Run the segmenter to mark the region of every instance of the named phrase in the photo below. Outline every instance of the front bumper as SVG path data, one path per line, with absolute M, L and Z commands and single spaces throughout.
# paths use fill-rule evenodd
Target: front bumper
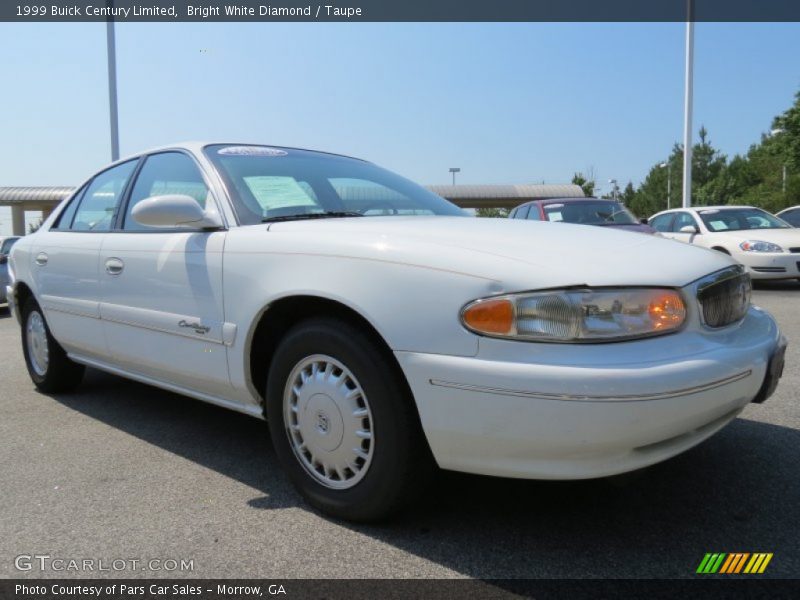
M 396 352 L 416 400 L 424 430 L 437 462 L 442 468 L 489 475 L 545 479 L 577 479 L 607 476 L 648 466 L 676 455 L 703 441 L 735 418 L 747 404 L 763 393 L 765 400 L 780 375 L 779 362 L 785 342 L 770 314 L 753 308 L 742 322 L 723 331 L 688 331 L 649 340 L 588 346 L 560 346 L 481 339 L 482 348 L 477 357 L 461 357 L 404 352 Z
M 747 270 L 753 279 L 785 279 L 800 278 L 800 254 L 794 253 L 774 253 L 738 252 L 735 257 Z
M 3 300 L 7 302 L 9 311 L 15 317 L 18 322 L 21 322 L 21 318 L 19 314 L 16 299 L 16 291 L 14 285 L 2 285 L 3 293 Z

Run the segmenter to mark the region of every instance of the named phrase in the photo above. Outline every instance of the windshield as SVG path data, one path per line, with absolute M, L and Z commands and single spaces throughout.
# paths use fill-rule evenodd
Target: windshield
M 548 204 L 543 207 L 545 215 L 547 221 L 597 225 L 607 225 L 622 224 L 626 225 L 637 224 L 637 219 L 623 204 L 610 200 L 594 200 L 590 201 L 582 201 Z
M 370 163 L 355 159 L 302 150 L 256 146 L 213 145 L 205 148 L 205 153 L 217 168 L 229 189 L 241 224 L 254 224 L 264 220 L 319 215 L 344 216 L 348 213 L 365 216 L 408 215 L 466 215 L 463 211 L 449 202 L 416 184 Z
M 788 224 L 767 212 L 756 208 L 733 208 L 729 209 L 716 209 L 698 210 L 699 214 L 708 229 L 713 232 L 770 229 L 778 229 L 789 228 Z

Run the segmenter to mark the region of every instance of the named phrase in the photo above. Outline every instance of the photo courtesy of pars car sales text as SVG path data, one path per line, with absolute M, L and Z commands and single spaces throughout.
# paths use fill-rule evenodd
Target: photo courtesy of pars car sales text
M 34 585 L 16 584 L 14 590 L 17 596 L 43 596 L 47 595 L 76 597 L 91 596 L 97 597 L 112 596 L 134 597 L 147 595 L 151 596 L 197 596 L 203 594 L 204 588 L 198 585 L 179 584 L 165 585 L 154 584 L 144 585 L 112 584 L 105 585 L 72 585 L 64 584 Z M 221 596 L 275 596 L 288 594 L 282 584 L 269 584 L 264 586 L 217 585 L 215 592 Z
M 316 600 L 396 599 L 800 598 L 800 312 L 800 2 L 689 0 L 520 1 L 380 0 L 312 4 L 301 0 L 53 0 L 35 5 L 0 1 L 1 114 L 0 235 L 0 600 L 241 600 L 277 596 Z

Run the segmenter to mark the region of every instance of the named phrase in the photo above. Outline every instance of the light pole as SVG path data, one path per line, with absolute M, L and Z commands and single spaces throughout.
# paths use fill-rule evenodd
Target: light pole
M 687 14 L 685 48 L 685 92 L 684 115 L 684 141 L 683 170 L 683 185 L 682 204 L 685 209 L 691 207 L 692 201 L 691 195 L 692 171 L 692 130 L 693 74 L 694 28 L 693 17 L 693 9 L 692 0 L 687 0 Z
M 667 209 L 669 210 L 671 207 L 671 163 L 668 161 L 660 164 L 660 168 L 667 168 Z
M 610 179 L 609 178 L 608 183 L 612 185 L 612 199 L 616 201 L 617 199 L 617 195 L 618 189 L 617 180 L 615 179 Z
M 787 165 L 783 163 L 782 170 L 782 192 L 785 196 L 786 192 L 787 172 Z M 783 128 L 776 128 L 771 130 L 770 137 L 774 137 L 785 132 Z
M 453 187 L 455 185 L 456 173 L 458 173 L 462 170 L 459 168 L 449 168 L 449 171 L 452 175 L 452 183 Z
M 785 163 L 782 168 L 782 192 L 785 196 L 786 193 L 787 173 L 787 166 Z
M 107 25 L 107 50 L 108 72 L 109 104 L 111 150 L 112 162 L 119 160 L 118 106 L 117 99 L 116 59 L 115 46 L 115 33 L 113 16 L 108 18 Z M 113 0 L 108 0 L 106 4 L 109 8 L 113 7 Z

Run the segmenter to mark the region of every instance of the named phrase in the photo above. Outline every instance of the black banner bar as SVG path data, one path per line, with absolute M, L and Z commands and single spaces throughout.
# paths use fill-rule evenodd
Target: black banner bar
M 23 0 L 3 0 L 0 4 L 0 22 L 77 22 L 102 21 L 111 18 L 119 22 L 198 22 L 209 21 L 232 22 L 569 22 L 686 22 L 690 5 L 694 21 L 747 22 L 800 22 L 800 0 L 660 0 L 334 0 L 318 0 L 316 4 L 302 0 L 200 0 L 193 2 L 170 0 L 53 0 L 39 2 Z
M 317 580 L 278 579 L 186 580 L 76 579 L 0 580 L 0 600 L 245 600 L 266 599 L 387 600 L 403 598 L 449 600 L 532 598 L 544 600 L 551 598 L 567 598 L 571 600 L 625 598 L 650 600 L 684 598 L 736 598 L 781 600 L 800 598 L 800 583 L 796 580 L 778 580 L 744 576 L 705 576 L 679 580 L 480 580 L 462 579 L 440 580 L 357 580 L 339 579 Z

